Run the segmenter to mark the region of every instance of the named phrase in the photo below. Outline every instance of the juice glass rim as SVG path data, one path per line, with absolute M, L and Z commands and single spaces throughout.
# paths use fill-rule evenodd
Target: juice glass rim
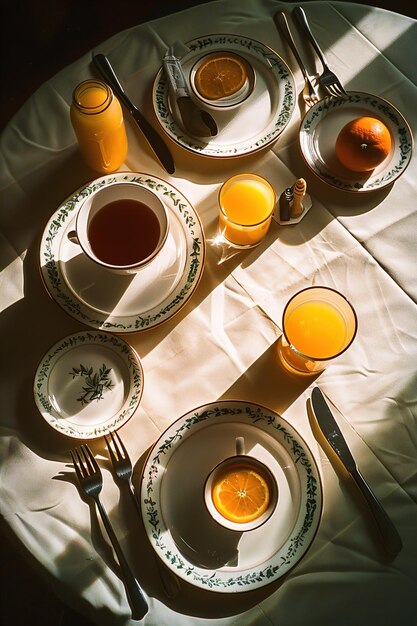
M 251 229 L 261 225 L 270 219 L 275 208 L 277 198 L 275 190 L 269 181 L 259 175 L 250 173 L 243 173 L 239 174 L 236 174 L 227 179 L 222 185 L 218 193 L 218 204 L 221 212 L 225 219 L 231 224 L 239 227 L 243 229 Z M 268 187 L 269 187 L 272 192 L 273 196 L 272 208 L 266 217 L 260 221 L 250 224 L 242 224 L 229 218 L 220 201 L 221 195 L 223 190 L 226 185 L 231 183 L 236 178 L 248 178 L 260 181 Z
M 87 115 L 94 115 L 107 109 L 110 105 L 113 99 L 113 92 L 110 86 L 103 81 L 94 78 L 90 78 L 83 81 L 74 88 L 72 96 L 72 101 L 75 107 L 81 112 Z M 95 84 L 102 88 L 104 97 L 103 102 L 97 105 L 91 106 L 83 105 L 77 95 L 80 91 L 87 87 L 88 84 Z
M 358 318 L 355 309 L 349 300 L 340 292 L 336 289 L 321 285 L 314 285 L 302 289 L 295 293 L 287 302 L 284 308 L 282 316 L 282 332 L 289 345 L 295 353 L 301 357 L 312 361 L 323 362 L 331 360 L 336 358 L 345 352 L 349 348 L 356 336 L 358 327 Z M 289 339 L 285 330 L 285 326 L 284 322 L 286 311 L 293 300 L 298 296 L 307 291 L 314 290 L 317 289 L 321 289 L 333 292 L 345 301 L 349 307 L 353 315 L 354 323 L 354 330 L 350 339 L 346 346 L 340 351 L 333 355 L 325 357 L 316 357 L 305 354 L 298 350 Z

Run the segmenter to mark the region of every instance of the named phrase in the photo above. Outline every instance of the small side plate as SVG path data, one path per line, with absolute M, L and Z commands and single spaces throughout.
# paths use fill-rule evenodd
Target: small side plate
M 57 431 L 67 436 L 82 439 L 92 439 L 100 437 L 122 426 L 133 414 L 139 405 L 143 392 L 143 369 L 138 355 L 124 340 L 114 335 L 97 331 L 87 331 L 68 336 L 53 345 L 44 356 L 36 372 L 34 383 L 34 395 L 37 406 L 44 419 Z
M 340 190 L 357 193 L 362 193 L 381 189 L 391 184 L 401 176 L 410 163 L 413 149 L 413 138 L 410 126 L 401 113 L 388 101 L 375 95 L 362 92 L 349 91 L 345 98 L 324 98 L 308 110 L 301 123 L 299 135 L 299 141 L 301 153 L 307 165 L 315 175 L 328 184 Z M 337 136 L 346 123 L 361 116 L 377 117 L 389 128 L 393 143 L 391 153 L 380 165 L 370 172 L 362 173 L 350 171 L 339 164 L 334 147 Z

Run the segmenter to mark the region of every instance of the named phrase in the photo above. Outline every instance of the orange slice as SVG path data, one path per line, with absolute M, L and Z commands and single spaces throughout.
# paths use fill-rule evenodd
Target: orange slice
M 263 514 L 268 507 L 270 496 L 268 484 L 264 477 L 259 472 L 252 468 L 240 467 L 233 467 L 226 470 L 217 480 L 212 489 L 212 498 L 215 506 L 219 513 L 229 521 L 240 523 L 246 523 L 255 520 Z
M 247 79 L 247 72 L 244 63 L 238 57 L 223 53 L 218 55 L 213 55 L 200 65 L 195 76 L 195 85 L 200 94 L 205 98 L 211 100 L 215 100 L 233 95 L 239 91 L 244 85 Z

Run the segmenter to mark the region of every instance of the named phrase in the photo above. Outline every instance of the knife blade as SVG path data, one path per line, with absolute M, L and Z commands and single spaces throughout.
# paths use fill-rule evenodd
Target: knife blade
M 188 132 L 193 136 L 202 137 L 215 136 L 218 132 L 217 125 L 213 117 L 206 111 L 197 106 L 189 94 L 186 80 L 181 65 L 180 61 L 174 54 L 174 47 L 172 44 L 163 58 L 163 66 L 169 82 L 170 91 L 177 104 L 184 128 Z
M 361 473 L 352 454 L 340 429 L 320 389 L 316 387 L 312 390 L 311 399 L 312 408 L 318 424 L 324 436 L 336 454 L 359 488 L 369 507 L 379 532 L 384 547 L 390 556 L 396 556 L 402 548 L 402 541 L 398 532 L 377 498 Z
M 120 100 L 121 100 L 130 113 L 142 132 L 152 150 L 164 168 L 169 174 L 173 174 L 175 170 L 173 158 L 166 144 L 161 137 L 136 106 L 131 101 L 118 79 L 114 70 L 106 56 L 102 54 L 93 55 L 94 64 Z

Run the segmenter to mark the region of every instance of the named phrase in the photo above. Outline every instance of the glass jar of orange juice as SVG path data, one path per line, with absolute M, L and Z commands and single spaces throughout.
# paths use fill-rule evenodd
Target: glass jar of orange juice
M 89 167 L 101 173 L 109 173 L 117 170 L 126 158 L 128 144 L 121 105 L 107 84 L 98 80 L 92 79 L 81 82 L 74 90 L 70 113 L 71 120 L 79 145 L 82 156 Z

